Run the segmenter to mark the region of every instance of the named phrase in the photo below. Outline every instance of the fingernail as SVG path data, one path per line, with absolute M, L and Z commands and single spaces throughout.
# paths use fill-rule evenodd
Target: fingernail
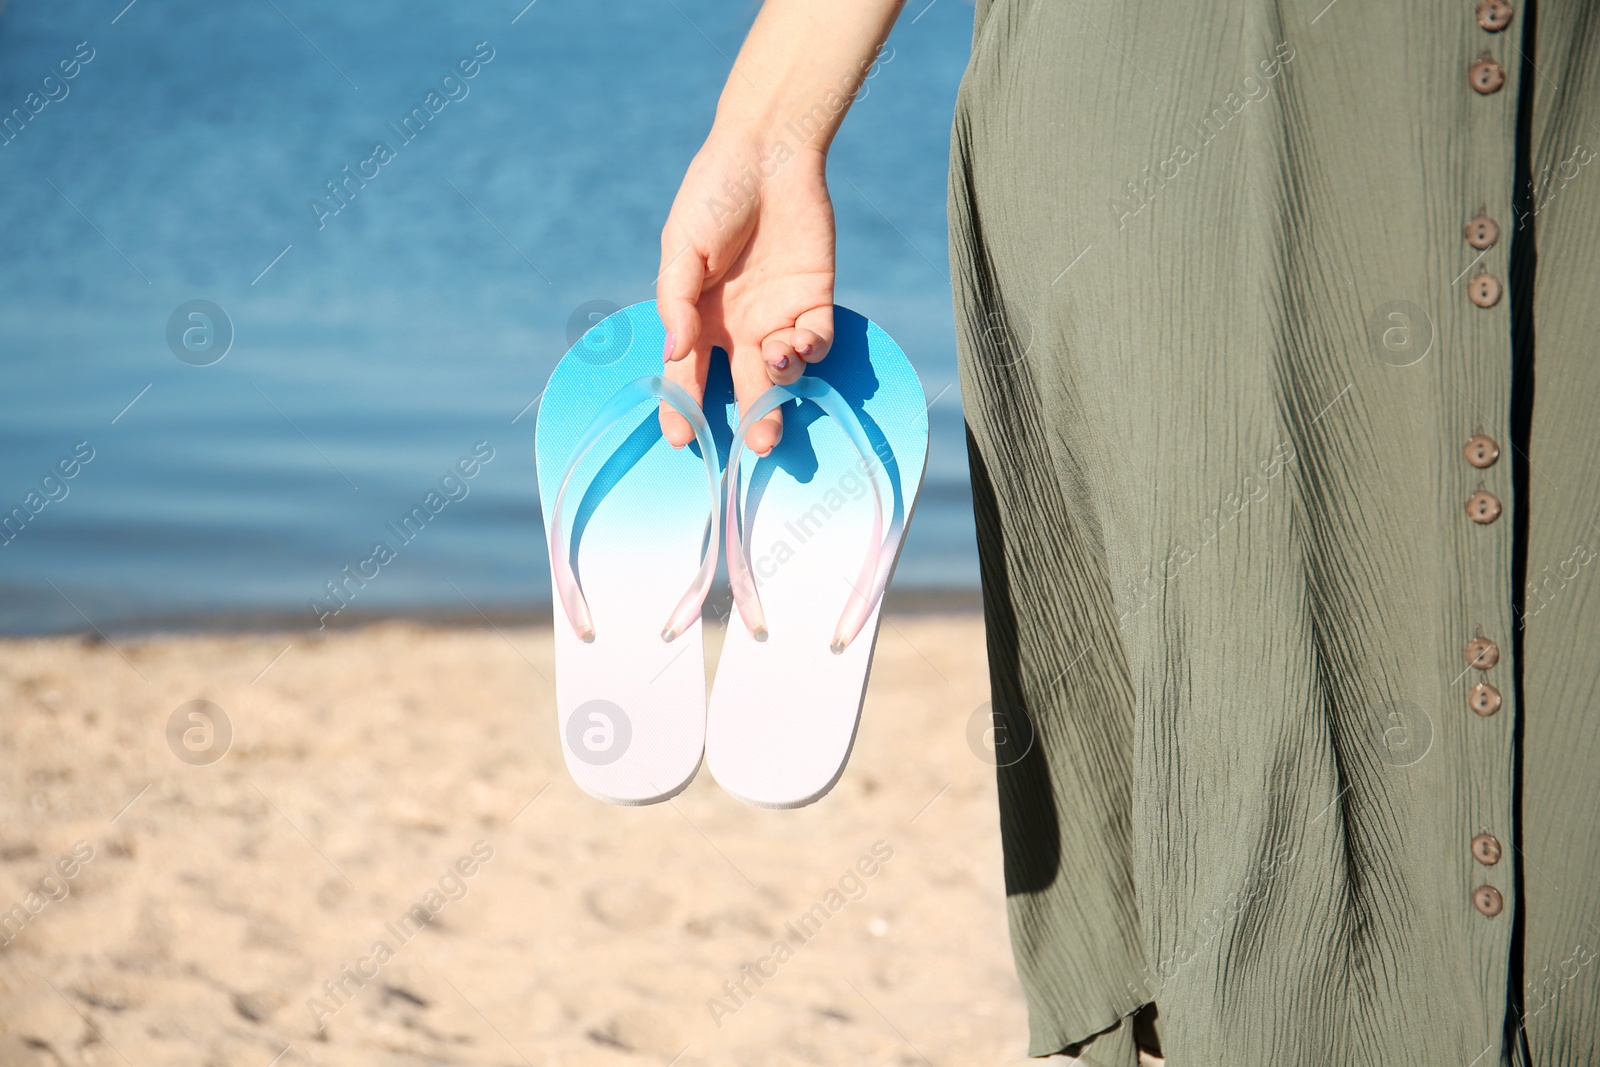
M 809 355 L 813 350 L 813 345 L 810 343 L 804 343 L 796 346 L 795 351 L 803 357 Z
M 664 361 L 670 361 L 675 348 L 675 336 L 674 332 L 669 330 L 665 335 L 665 339 L 663 355 Z
M 775 360 L 769 361 L 769 366 L 780 371 L 786 369 L 789 364 L 789 359 L 787 355 L 784 355 Z

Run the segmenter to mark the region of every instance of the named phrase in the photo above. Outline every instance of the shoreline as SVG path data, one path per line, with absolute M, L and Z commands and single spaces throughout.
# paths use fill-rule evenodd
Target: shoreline
M 100 619 L 69 628 L 0 630 L 0 643 L 46 638 L 79 637 L 91 641 L 110 636 L 131 639 L 162 636 L 315 634 L 353 631 L 395 623 L 412 624 L 429 630 L 472 630 L 498 627 L 539 628 L 552 626 L 553 616 L 549 607 L 491 607 L 481 611 L 465 606 L 459 609 L 436 607 L 397 608 L 393 610 L 349 611 L 329 618 L 325 627 L 314 626 L 305 611 L 201 611 L 126 615 L 120 618 Z M 981 593 L 978 589 L 891 590 L 885 595 L 885 617 L 908 617 L 981 615 Z M 729 597 L 726 585 L 713 589 L 702 616 L 706 626 L 719 625 L 728 618 Z

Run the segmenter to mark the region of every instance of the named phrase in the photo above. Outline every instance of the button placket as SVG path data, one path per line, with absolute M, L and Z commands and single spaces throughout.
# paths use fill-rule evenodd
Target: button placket
M 1504 268 L 1495 251 L 1503 235 L 1497 217 L 1504 209 L 1493 170 L 1479 174 L 1489 201 L 1462 213 L 1462 239 L 1471 260 L 1456 280 L 1463 283 L 1469 305 L 1462 312 L 1470 336 L 1480 347 L 1487 368 L 1495 374 L 1506 372 L 1509 341 L 1489 343 L 1484 328 L 1499 320 L 1497 316 L 1478 313 L 1497 308 L 1505 295 Z M 1515 93 L 1498 95 L 1511 79 L 1507 66 L 1515 44 L 1499 36 L 1514 20 L 1513 0 L 1476 0 L 1472 12 L 1477 26 L 1468 33 L 1485 35 L 1478 40 L 1483 47 L 1466 68 L 1468 109 L 1483 117 L 1473 123 L 1475 129 L 1504 131 L 1503 124 L 1513 121 Z M 1479 425 L 1460 451 L 1466 465 L 1455 469 L 1478 474 L 1464 509 L 1476 532 L 1468 536 L 1474 557 L 1503 566 L 1507 545 L 1493 530 L 1504 509 L 1500 498 L 1490 487 L 1500 488 L 1488 473 L 1496 466 L 1502 446 Z M 1509 622 L 1493 610 L 1482 616 L 1483 624 L 1470 627 L 1471 636 L 1456 646 L 1472 679 L 1464 701 L 1473 714 L 1470 718 L 1489 720 L 1501 710 L 1503 699 L 1489 672 L 1498 667 L 1501 651 L 1493 636 L 1504 638 L 1504 633 L 1495 633 Z M 1501 841 L 1486 824 L 1465 828 L 1475 872 L 1462 887 L 1470 904 L 1483 920 L 1492 920 L 1506 908 L 1502 890 L 1488 882 L 1499 881 L 1497 865 L 1504 851 Z M 1468 611 L 1486 611 L 1489 602 L 1478 599 L 1478 595 L 1499 598 L 1498 582 L 1492 581 L 1468 602 Z M 1491 730 L 1487 722 L 1475 725 L 1483 742 L 1493 747 L 1499 730 Z M 1501 203 L 1502 209 L 1492 214 L 1489 207 Z

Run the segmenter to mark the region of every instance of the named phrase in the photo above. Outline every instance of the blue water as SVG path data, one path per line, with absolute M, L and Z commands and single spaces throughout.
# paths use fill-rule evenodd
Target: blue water
M 467 615 L 548 611 L 548 583 L 533 464 L 533 401 L 565 348 L 573 311 L 594 299 L 622 305 L 653 296 L 659 229 L 683 171 L 707 130 L 719 90 L 756 7 L 706 0 L 322 5 L 303 0 L 61 2 L 9 5 L 0 16 L 0 114 L 18 107 L 0 154 L 0 512 L 24 507 L 0 546 L 0 633 L 214 624 L 246 618 L 315 622 L 307 603 L 380 540 L 476 445 L 494 453 L 472 478 L 448 483 L 452 499 L 358 597 L 362 613 Z M 954 356 L 944 206 L 950 115 L 971 32 L 972 8 L 959 0 L 914 1 L 833 150 L 830 172 L 840 230 L 837 300 L 878 320 L 911 356 L 934 403 L 928 477 L 896 581 L 897 590 L 973 589 L 977 576 Z M 309 202 L 384 140 L 395 154 L 321 229 Z M 199 319 L 187 363 L 168 346 L 168 318 L 194 299 L 218 305 L 209 342 Z M 408 144 L 390 128 L 433 91 L 450 100 Z M 440 84 L 483 41 L 474 78 Z M 228 323 L 234 337 L 225 358 L 214 358 Z

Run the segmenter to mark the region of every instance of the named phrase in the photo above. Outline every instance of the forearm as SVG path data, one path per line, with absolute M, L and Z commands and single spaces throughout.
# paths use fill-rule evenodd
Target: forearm
M 715 132 L 755 141 L 767 147 L 783 144 L 793 153 L 806 149 L 825 153 L 890 30 L 905 0 L 767 0 L 743 45 L 718 104 Z

